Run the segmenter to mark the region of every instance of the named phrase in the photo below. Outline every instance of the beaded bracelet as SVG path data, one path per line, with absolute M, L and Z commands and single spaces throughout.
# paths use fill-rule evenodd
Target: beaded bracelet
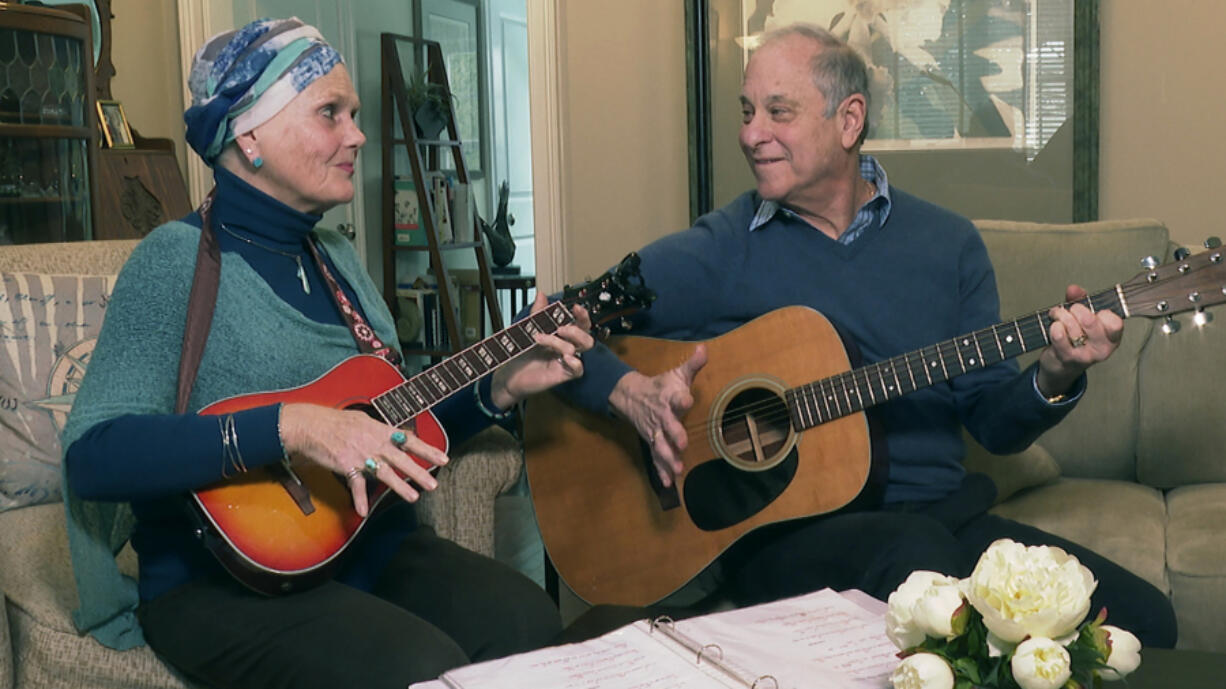
M 473 387 L 475 403 L 478 408 L 484 415 L 493 420 L 498 421 L 505 420 L 514 414 L 515 408 L 502 411 L 496 411 L 492 410 L 486 405 L 485 400 L 486 395 L 483 395 L 481 389 L 483 386 L 487 388 L 487 393 L 492 384 L 491 377 L 487 376 L 481 380 Z

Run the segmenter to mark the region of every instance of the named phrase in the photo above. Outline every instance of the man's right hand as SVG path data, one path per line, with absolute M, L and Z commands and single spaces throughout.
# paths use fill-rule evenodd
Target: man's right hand
M 681 454 L 688 446 L 688 431 L 679 418 L 695 403 L 690 390 L 694 377 L 707 361 L 706 347 L 699 344 L 688 359 L 675 368 L 653 377 L 648 377 L 636 371 L 631 372 L 621 378 L 609 396 L 609 402 L 615 411 L 633 424 L 638 432 L 650 445 L 655 466 L 662 483 L 666 487 L 672 485 L 674 476 L 682 471 Z

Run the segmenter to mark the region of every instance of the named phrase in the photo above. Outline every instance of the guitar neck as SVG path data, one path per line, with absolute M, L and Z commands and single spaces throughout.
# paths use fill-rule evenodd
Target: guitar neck
M 1048 333 L 1052 322 L 1049 308 L 930 346 L 788 390 L 785 396 L 793 427 L 802 430 L 872 407 L 915 391 L 1003 361 L 1051 344 Z M 1078 301 L 1095 313 L 1108 309 L 1125 319 L 1129 315 L 1120 285 Z
M 536 346 L 534 338 L 536 334 L 552 334 L 561 327 L 574 322 L 574 318 L 563 302 L 554 302 L 544 309 L 465 349 L 372 399 L 373 405 L 391 425 L 400 426 L 486 375 Z

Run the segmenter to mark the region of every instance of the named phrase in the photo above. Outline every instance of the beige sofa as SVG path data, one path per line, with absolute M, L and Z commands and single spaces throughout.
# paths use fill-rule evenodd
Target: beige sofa
M 1003 493 L 994 511 L 1083 543 L 1137 573 L 1171 596 L 1179 622 L 1179 648 L 1226 652 L 1226 461 L 1226 310 L 1223 306 L 1203 329 L 1194 325 L 1189 313 L 1176 317 L 1183 328 L 1171 336 L 1161 332 L 1162 321 L 1128 318 L 1123 342 L 1112 359 L 1091 370 L 1088 393 L 1071 414 L 1023 454 L 1005 458 L 987 457 L 978 449 L 967 463 L 994 475 Z M 1064 286 L 1072 281 L 1096 292 L 1128 280 L 1142 270 L 1139 260 L 1149 255 L 1169 262 L 1174 249 L 1161 222 L 1138 219 L 1065 226 L 991 221 L 977 221 L 996 267 L 1004 317 L 1013 318 L 1062 302 Z M 1220 302 L 1225 281 L 1215 285 Z M 1020 360 L 1026 366 L 1034 354 Z
M 161 663 L 146 646 L 122 653 L 111 650 L 76 632 L 70 616 L 78 601 L 69 561 L 62 503 L 50 503 L 10 509 L 0 514 L 0 689 L 153 688 L 191 686 Z M 511 436 L 500 430 L 488 430 L 453 454 L 454 461 L 440 473 L 440 489 L 423 501 L 422 518 L 441 534 L 488 556 L 495 553 L 495 498 L 516 484 L 522 467 L 521 454 Z M 88 275 L 115 274 L 136 242 L 124 240 L 0 247 L 0 273 L 32 273 Z M 125 571 L 134 573 L 135 557 L 129 547 L 118 556 Z M 0 434 L 10 430 L 0 425 Z

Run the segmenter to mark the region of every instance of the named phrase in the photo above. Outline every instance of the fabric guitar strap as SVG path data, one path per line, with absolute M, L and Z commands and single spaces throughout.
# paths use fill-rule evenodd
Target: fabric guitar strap
M 399 368 L 402 358 L 399 353 L 380 339 L 358 311 L 351 303 L 338 283 L 327 267 L 313 241 L 308 237 L 306 244 L 327 285 L 330 294 L 339 311 L 349 328 L 357 344 L 359 351 L 378 355 Z

